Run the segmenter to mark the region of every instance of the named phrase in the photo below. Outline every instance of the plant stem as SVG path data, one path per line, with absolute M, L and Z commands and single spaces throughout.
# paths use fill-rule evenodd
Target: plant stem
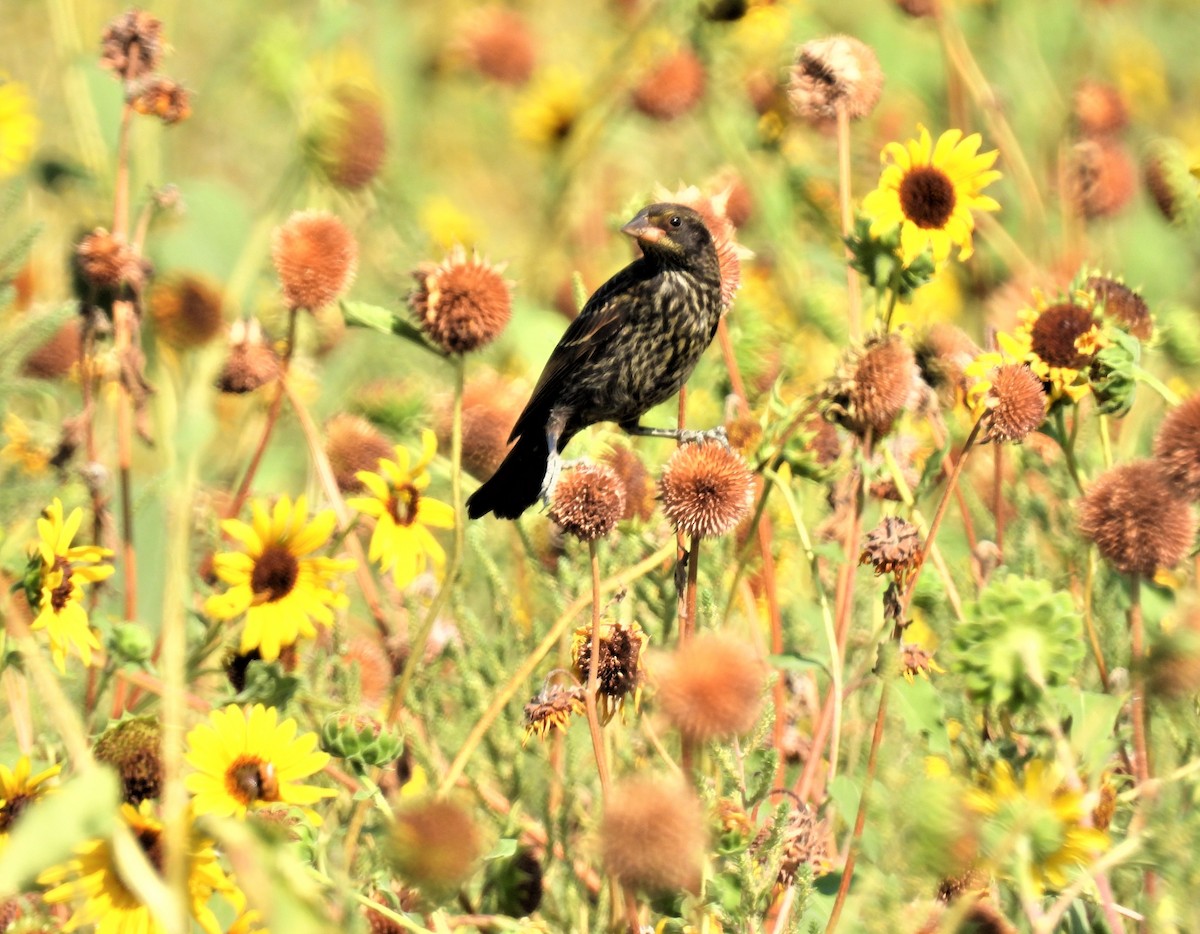
M 1130 605 L 1127 611 L 1127 619 L 1130 631 L 1131 653 L 1130 671 L 1131 675 L 1131 716 L 1135 755 L 1134 760 L 1135 774 L 1139 786 L 1149 787 L 1152 771 L 1149 749 L 1148 718 L 1145 702 L 1145 663 L 1144 624 L 1141 600 L 1141 576 L 1135 573 L 1130 576 Z M 1152 904 L 1157 888 L 1157 876 L 1152 868 L 1146 868 L 1144 875 L 1143 892 L 1147 902 Z M 1148 930 L 1143 924 L 1142 930 Z
M 591 641 L 587 687 L 585 693 L 585 703 L 587 719 L 602 792 L 602 799 L 607 800 L 610 789 L 610 780 L 603 739 L 597 710 L 599 657 L 601 650 L 601 630 L 600 573 L 597 541 L 590 540 L 589 547 L 592 583 L 591 592 L 592 609 L 591 628 Z
M 853 219 L 851 198 L 850 118 L 844 101 L 839 98 L 836 107 L 836 119 L 840 216 L 842 237 L 848 237 L 852 231 Z M 849 338 L 853 343 L 861 338 L 861 288 L 857 272 L 846 261 L 847 285 L 847 310 Z M 847 260 L 853 255 L 847 245 L 843 250 Z
M 692 535 L 687 560 L 687 581 L 685 591 L 684 607 L 685 611 L 680 620 L 679 646 L 685 645 L 695 636 L 699 554 L 700 536 Z M 694 781 L 692 773 L 695 762 L 695 742 L 686 732 L 681 739 L 681 768 L 685 776 Z

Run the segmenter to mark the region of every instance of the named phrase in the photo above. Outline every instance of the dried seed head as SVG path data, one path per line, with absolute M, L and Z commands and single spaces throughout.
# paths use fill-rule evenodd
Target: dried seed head
M 549 517 L 567 533 L 587 543 L 605 537 L 613 530 L 625 511 L 626 505 L 624 488 L 619 477 L 609 466 L 595 464 L 582 464 L 562 475 L 552 491 Z
M 692 110 L 703 96 L 706 84 L 705 68 L 695 53 L 691 48 L 683 48 L 661 59 L 644 75 L 632 92 L 632 101 L 635 108 L 642 113 L 657 120 L 670 121 Z
M 729 185 L 714 195 L 705 195 L 695 186 L 687 186 L 671 192 L 661 186 L 656 187 L 656 196 L 662 201 L 681 204 L 693 209 L 701 216 L 713 239 L 718 259 L 721 281 L 721 293 L 722 307 L 729 309 L 741 284 L 741 260 L 744 250 L 736 243 L 736 228 L 728 215 L 729 201 L 734 189 Z
M 162 25 L 160 20 L 146 11 L 134 9 L 122 14 L 108 23 L 101 36 L 101 65 L 123 80 L 131 80 L 154 71 L 160 64 L 163 52 Z
M 1158 569 L 1172 567 L 1182 559 L 1191 547 L 1195 536 L 1195 519 L 1191 507 L 1179 498 L 1160 462 L 1145 460 L 1114 467 L 1100 475 L 1087 490 L 1079 505 L 1079 526 L 1084 537 L 1094 542 L 1101 554 L 1119 572 L 1152 577 Z
M 754 650 L 742 640 L 723 633 L 702 633 L 685 643 L 672 653 L 660 659 L 654 668 L 657 675 L 657 697 L 663 713 L 682 734 L 698 742 L 731 737 L 747 733 L 756 723 L 761 705 L 766 670 Z
M 1094 294 L 1098 305 L 1102 306 L 1103 313 L 1118 322 L 1120 326 L 1142 341 L 1149 340 L 1153 333 L 1153 319 L 1146 303 L 1140 294 L 1120 281 L 1110 277 L 1092 276 L 1086 280 L 1083 287 Z
M 566 687 L 556 684 L 550 684 L 524 706 L 525 732 L 526 739 L 535 735 L 543 740 L 550 731 L 556 729 L 565 730 L 569 725 L 572 716 L 584 713 L 586 705 L 582 688 L 577 686 Z
M 464 247 L 456 246 L 442 264 L 423 263 L 413 274 L 418 286 L 408 298 L 422 328 L 432 341 L 448 353 L 463 353 L 475 350 L 493 341 L 506 326 L 511 316 L 511 284 L 502 277 L 504 266 L 494 266 L 474 254 L 468 259 Z
M 312 154 L 325 177 L 335 186 L 349 191 L 361 190 L 376 178 L 386 158 L 388 143 L 383 107 L 379 96 L 371 90 L 351 84 L 333 88 L 329 95 L 329 107 L 314 127 L 311 139 Z
M 219 335 L 223 326 L 222 297 L 219 291 L 209 282 L 197 276 L 188 274 L 175 274 L 155 284 L 149 295 L 149 311 L 159 338 L 177 349 L 193 349 L 207 344 Z
M 922 538 L 917 527 L 907 520 L 889 515 L 867 534 L 863 550 L 860 556 L 859 564 L 870 564 L 875 570 L 876 575 L 891 574 L 902 582 L 918 567 L 921 559 Z
M 45 343 L 35 350 L 25 359 L 22 369 L 25 375 L 41 379 L 57 379 L 68 375 L 80 358 L 82 335 L 82 320 L 77 316 L 70 319 Z
M 748 514 L 751 506 L 754 487 L 753 474 L 740 455 L 719 443 L 710 442 L 682 446 L 672 455 L 658 482 L 664 513 L 675 529 L 690 538 L 708 538 L 721 536 L 733 530 Z
M 263 339 L 261 328 L 256 319 L 250 319 L 248 323 L 239 318 L 230 328 L 228 355 L 216 382 L 221 392 L 235 394 L 248 393 L 276 379 L 279 374 L 279 358 Z
M 1111 217 L 1128 206 L 1136 189 L 1137 167 L 1126 146 L 1116 141 L 1089 139 L 1076 144 L 1072 149 L 1068 171 L 1069 198 L 1076 212 L 1088 219 Z
M 1024 364 L 1009 363 L 993 369 L 990 379 L 992 383 L 982 401 L 986 408 L 982 440 L 986 442 L 1019 443 L 1043 424 L 1046 415 L 1047 397 L 1040 379 Z
M 606 451 L 601 458 L 602 462 L 613 470 L 618 477 L 624 490 L 625 498 L 625 508 L 620 518 L 626 520 L 637 518 L 645 522 L 653 515 L 655 504 L 655 488 L 651 477 L 641 459 L 632 448 L 624 445 L 617 445 Z
M 819 123 L 836 119 L 839 107 L 844 108 L 851 120 L 861 119 L 870 113 L 878 103 L 882 93 L 884 76 L 874 51 L 858 39 L 843 34 L 810 41 L 799 47 L 792 71 L 788 94 L 793 110 L 803 119 L 811 123 Z
M 143 281 L 142 268 L 137 256 L 127 244 L 102 228 L 97 228 L 80 240 L 75 248 L 75 260 L 79 271 L 87 285 L 96 290 L 115 291 L 125 284 L 139 288 Z
M 914 355 L 910 347 L 898 334 L 872 339 L 860 354 L 849 381 L 835 387 L 833 391 L 834 403 L 841 409 L 842 421 L 848 429 L 863 436 L 870 429 L 877 440 L 887 434 L 905 407 L 913 391 L 917 374 Z
M 914 356 L 922 378 L 932 388 L 949 404 L 965 394 L 967 387 L 965 368 L 980 354 L 980 348 L 962 329 L 954 325 L 939 322 L 933 325 L 914 348 Z
M 643 656 L 648 637 L 637 623 L 601 623 L 597 666 L 598 698 L 602 722 L 607 722 L 621 707 L 626 696 L 633 695 L 636 706 L 640 693 L 644 670 Z M 579 683 L 585 683 L 589 680 L 592 649 L 592 627 L 590 623 L 575 629 L 571 645 L 572 670 Z
M 1197 194 L 1197 183 L 1190 171 L 1189 160 L 1181 146 L 1171 140 L 1156 140 L 1147 150 L 1142 162 L 1142 177 L 1148 192 L 1159 211 L 1166 220 L 1173 223 L 1182 220 L 1187 212 L 1194 210 Z
M 347 413 L 339 413 L 331 418 L 326 425 L 325 451 L 330 463 L 338 487 L 344 494 L 363 490 L 363 485 L 356 475 L 360 471 L 378 471 L 380 459 L 393 458 L 394 447 L 383 434 L 369 421 L 361 416 Z
M 159 797 L 162 788 L 163 768 L 161 753 L 161 727 L 154 717 L 139 717 L 118 722 L 103 733 L 96 742 L 94 753 L 97 760 L 113 766 L 122 782 L 124 800 L 136 806 L 144 799 Z
M 787 887 L 793 884 L 801 866 L 811 866 L 815 872 L 827 871 L 830 863 L 828 841 L 829 829 L 825 820 L 820 819 L 813 808 L 803 803 L 798 803 L 790 815 L 784 830 L 782 858 L 776 882 L 777 886 Z
M 140 83 L 138 90 L 132 101 L 133 109 L 143 115 L 156 116 L 166 124 L 171 125 L 187 119 L 191 114 L 190 92 L 180 84 L 171 79 L 161 75 L 152 75 Z
M 616 785 L 605 803 L 599 830 L 601 858 L 606 871 L 627 886 L 652 891 L 697 891 L 701 880 L 702 863 L 707 842 L 703 811 L 694 792 L 682 781 L 643 774 L 625 779 Z
M 520 413 L 527 392 L 523 393 L 520 388 L 492 371 L 486 371 L 482 375 L 469 379 L 464 387 L 462 406 L 462 467 L 472 476 L 482 482 L 490 478 L 504 458 L 509 448 L 509 434 Z M 453 422 L 453 399 L 448 396 L 435 405 L 435 428 L 440 445 L 449 448 L 451 441 Z
M 302 309 L 315 310 L 333 302 L 347 289 L 354 276 L 357 262 L 357 245 L 353 236 L 340 219 L 331 214 L 321 211 L 293 212 L 286 222 L 275 229 L 272 239 L 272 258 L 288 307 L 293 310 Z
M 378 638 L 365 635 L 359 635 L 350 639 L 340 660 L 345 667 L 354 666 L 357 670 L 361 702 L 365 707 L 376 709 L 386 697 L 395 673 L 390 658 Z
M 815 414 L 808 417 L 803 428 L 803 433 L 812 435 L 811 439 L 806 443 L 806 450 L 811 451 L 818 465 L 822 467 L 827 467 L 835 463 L 841 455 L 842 446 L 840 437 L 835 426 L 820 416 Z
M 1195 501 L 1200 500 L 1200 394 L 1192 396 L 1176 407 L 1164 418 L 1155 437 L 1154 448 L 1155 457 L 1164 469 L 1168 479 L 1176 489 L 1177 494 L 1188 500 Z
M 392 860 L 398 874 L 424 893 L 433 896 L 455 890 L 469 876 L 482 853 L 481 834 L 472 817 L 463 807 L 451 800 L 427 798 L 410 803 L 398 811 L 393 828 Z
M 1128 110 L 1118 89 L 1110 84 L 1086 78 L 1076 87 L 1073 97 L 1073 114 L 1077 128 L 1083 136 L 1101 136 L 1117 132 L 1127 126 L 1129 118 Z
M 482 75 L 498 82 L 513 85 L 523 85 L 532 75 L 536 62 L 536 50 L 534 38 L 525 19 L 514 11 L 500 7 L 489 7 L 474 14 L 472 21 L 464 29 L 460 47 L 467 61 Z

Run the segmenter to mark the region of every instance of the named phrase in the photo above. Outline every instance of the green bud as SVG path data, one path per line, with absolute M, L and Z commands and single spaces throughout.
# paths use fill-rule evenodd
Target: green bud
M 150 660 L 153 650 L 153 640 L 148 630 L 139 624 L 128 622 L 123 622 L 113 625 L 107 641 L 110 653 L 122 661 L 138 665 L 142 665 Z
M 342 759 L 360 773 L 371 767 L 381 767 L 391 764 L 401 755 L 405 744 L 400 733 L 385 726 L 372 717 L 342 713 L 326 718 L 320 733 L 321 748 L 331 755 Z

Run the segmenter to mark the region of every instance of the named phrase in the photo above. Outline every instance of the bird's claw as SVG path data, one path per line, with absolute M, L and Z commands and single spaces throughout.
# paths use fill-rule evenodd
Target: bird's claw
M 679 432 L 679 444 L 687 444 L 706 443 L 710 441 L 715 441 L 730 450 L 726 428 L 722 425 L 706 430 L 698 430 L 684 429 Z
M 548 458 L 546 472 L 538 496 L 544 507 L 549 508 L 553 491 L 563 467 L 563 461 L 558 452 L 552 449 Z

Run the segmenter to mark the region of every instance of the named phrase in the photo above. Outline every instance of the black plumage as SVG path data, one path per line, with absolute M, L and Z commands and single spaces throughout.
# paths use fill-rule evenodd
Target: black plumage
M 544 493 L 557 471 L 558 455 L 577 432 L 600 421 L 613 421 L 632 433 L 662 433 L 638 425 L 642 415 L 680 390 L 714 336 L 722 312 L 720 269 L 712 236 L 699 214 L 679 204 L 660 203 L 647 206 L 621 230 L 638 240 L 644 254 L 615 275 L 593 294 L 553 351 L 529 400 L 509 437 L 516 442 L 494 475 L 467 500 L 471 519 L 493 512 L 500 518 L 517 518 Z

